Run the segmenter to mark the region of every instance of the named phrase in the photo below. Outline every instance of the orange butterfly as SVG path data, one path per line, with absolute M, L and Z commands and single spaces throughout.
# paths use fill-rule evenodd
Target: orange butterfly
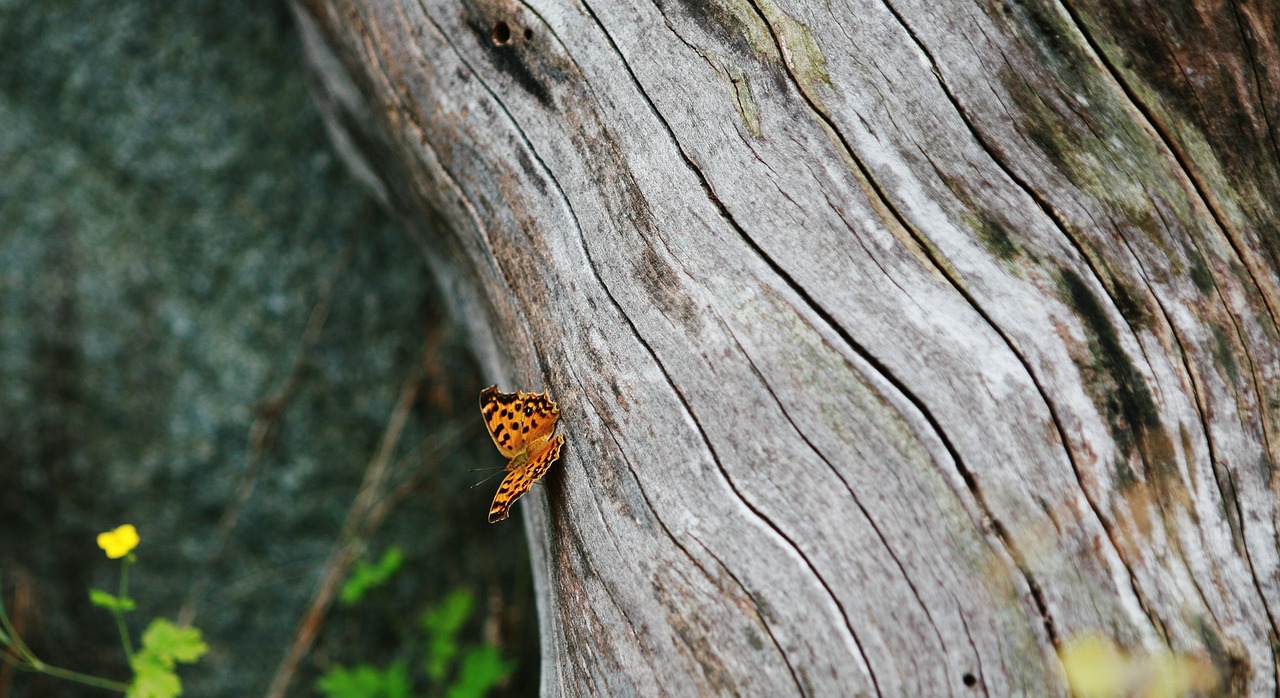
M 559 458 L 564 439 L 562 435 L 552 436 L 559 414 L 556 403 L 548 398 L 545 390 L 542 394 L 524 393 L 500 393 L 494 385 L 480 392 L 480 401 L 482 416 L 495 444 L 502 455 L 510 460 L 506 467 L 507 472 L 498 489 L 489 512 L 489 523 L 508 519 L 510 506 L 528 491 L 533 483 L 542 477 L 552 463 Z

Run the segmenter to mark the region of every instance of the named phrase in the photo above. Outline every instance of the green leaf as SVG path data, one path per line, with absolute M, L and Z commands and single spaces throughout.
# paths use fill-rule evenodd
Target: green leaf
M 329 670 L 316 683 L 317 689 L 327 698 L 408 698 L 411 694 L 411 684 L 405 662 L 395 662 L 383 671 L 366 664 L 358 665 L 350 669 L 339 666 Z
M 12 645 L 12 642 L 6 632 L 2 629 L 0 629 L 0 645 L 7 646 L 5 647 Z
M 474 597 L 468 589 L 463 588 L 456 590 L 437 605 L 424 612 L 420 620 L 421 627 L 426 631 L 428 636 L 423 668 L 427 675 L 436 682 L 440 682 L 448 675 L 450 667 L 457 653 L 457 635 L 471 615 L 474 604 Z
M 422 628 L 430 633 L 456 635 L 470 616 L 474 605 L 474 597 L 470 590 L 465 588 L 458 588 L 438 604 L 424 612 L 421 619 Z
M 491 646 L 483 646 L 468 650 L 463 656 L 457 680 L 448 689 L 446 695 L 450 698 L 481 698 L 516 667 L 514 660 L 504 660 L 498 648 Z
M 108 610 L 126 612 L 136 609 L 136 602 L 132 599 L 128 597 L 118 597 L 100 589 L 94 588 L 89 590 L 89 597 L 92 604 Z
M 384 691 L 386 698 L 409 698 L 412 689 L 406 661 L 398 661 L 389 666 L 384 675 Z
M 331 669 L 321 676 L 316 683 L 317 689 L 327 698 L 366 698 L 376 695 L 381 685 L 381 673 L 369 665 L 360 665 L 351 669 L 338 666 Z
M 165 618 L 156 618 L 149 625 L 142 635 L 142 653 L 151 655 L 172 667 L 174 662 L 187 663 L 194 663 L 209 650 L 202 638 L 199 629 L 192 627 L 180 627 Z
M 340 588 L 339 599 L 344 606 L 352 606 L 359 602 L 371 590 L 387 583 L 402 566 L 404 558 L 402 549 L 397 546 L 390 546 L 377 563 L 372 564 L 362 561 L 357 562 L 349 577 Z
M 134 677 L 126 692 L 126 698 L 174 698 L 182 693 L 181 682 L 172 667 L 172 663 L 145 651 L 131 657 L 130 664 L 134 672 Z

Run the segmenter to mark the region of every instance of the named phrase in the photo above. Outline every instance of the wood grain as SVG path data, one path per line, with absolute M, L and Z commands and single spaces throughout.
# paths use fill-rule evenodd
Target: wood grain
M 561 407 L 567 453 L 520 508 L 532 547 L 543 637 L 543 694 L 1050 695 L 1068 690 L 1057 652 L 1074 638 L 1102 632 L 1133 652 L 1168 650 L 1208 658 L 1231 693 L 1275 693 L 1280 560 L 1277 550 L 1277 195 L 1280 191 L 1280 10 L 1266 2 L 1157 4 L 1092 1 L 691 2 L 383 3 L 301 0 L 295 5 L 318 98 L 341 152 L 417 236 L 488 374 L 505 390 L 548 390 Z

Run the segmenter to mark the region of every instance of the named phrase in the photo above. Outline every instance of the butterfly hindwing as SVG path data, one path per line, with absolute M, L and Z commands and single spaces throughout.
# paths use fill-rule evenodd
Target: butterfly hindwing
M 502 481 L 491 505 L 488 519 L 489 523 L 495 523 L 508 518 L 510 508 L 514 501 L 527 492 L 532 483 L 528 478 L 527 472 L 522 469 L 517 469 L 507 474 Z
M 489 522 L 494 523 L 508 518 L 511 505 L 529 491 L 533 483 L 539 480 L 559 457 L 565 438 L 559 434 L 546 441 L 535 444 L 536 450 L 523 464 L 512 469 L 503 479 L 494 498 L 489 514 Z
M 524 468 L 529 471 L 529 478 L 531 483 L 541 479 L 548 469 L 559 457 L 565 439 L 561 434 L 552 438 L 537 452 L 531 455 Z

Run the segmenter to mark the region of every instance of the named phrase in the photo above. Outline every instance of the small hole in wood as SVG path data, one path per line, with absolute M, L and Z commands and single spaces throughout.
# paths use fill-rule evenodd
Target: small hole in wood
M 976 677 L 971 673 L 965 673 L 962 678 L 963 683 L 967 687 L 973 687 L 977 682 Z
M 525 40 L 531 40 L 533 37 L 533 30 L 530 28 L 526 28 L 523 33 Z
M 501 46 L 510 44 L 512 39 L 511 29 L 507 23 L 503 21 L 499 21 L 494 24 L 492 34 L 492 40 L 495 45 Z

